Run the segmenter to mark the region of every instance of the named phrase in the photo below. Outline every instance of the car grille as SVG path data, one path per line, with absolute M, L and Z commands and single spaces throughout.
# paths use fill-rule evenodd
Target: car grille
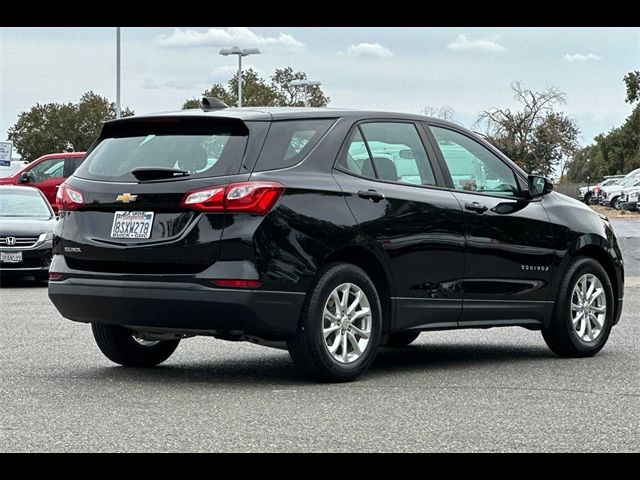
M 8 235 L 10 236 L 0 237 L 0 247 L 30 247 L 34 245 L 38 241 L 39 237 L 15 237 Z

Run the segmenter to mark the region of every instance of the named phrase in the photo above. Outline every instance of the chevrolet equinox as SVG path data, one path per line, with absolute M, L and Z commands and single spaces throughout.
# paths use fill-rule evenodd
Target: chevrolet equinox
M 555 192 L 547 178 L 528 174 L 481 137 L 453 123 L 417 115 L 315 108 L 229 108 L 205 97 L 201 109 L 107 121 L 82 164 L 57 192 L 61 213 L 54 232 L 49 296 L 64 318 L 91 324 L 96 343 L 109 360 L 125 366 L 154 366 L 169 358 L 183 338 L 199 335 L 288 349 L 295 364 L 309 377 L 329 382 L 357 379 L 371 365 L 379 346 L 403 347 L 427 330 L 516 326 L 541 331 L 547 346 L 560 357 L 591 356 L 601 350 L 622 313 L 623 261 L 610 221 L 579 202 Z

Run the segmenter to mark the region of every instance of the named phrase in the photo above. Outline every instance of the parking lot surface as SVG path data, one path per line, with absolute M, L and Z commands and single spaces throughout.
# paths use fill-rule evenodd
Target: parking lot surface
M 147 370 L 117 367 L 105 359 L 94 344 L 89 327 L 62 319 L 47 299 L 46 288 L 22 281 L 5 285 L 1 292 L 0 407 L 0 451 L 316 451 L 327 452 L 374 451 L 640 451 L 640 327 L 636 311 L 640 310 L 640 287 L 627 288 L 625 312 L 604 350 L 594 358 L 565 360 L 553 356 L 538 333 L 516 328 L 425 333 L 409 348 L 381 350 L 371 371 L 358 382 L 332 385 L 308 383 L 299 377 L 286 352 L 252 345 L 202 338 L 184 340 L 170 360 L 158 368 Z
M 0 291 L 0 410 L 0 450 L 6 452 L 37 451 L 311 451 L 328 452 L 383 451 L 640 451 L 640 280 L 640 261 L 630 245 L 638 235 L 637 224 L 615 223 L 625 252 L 627 283 L 623 316 L 602 352 L 592 359 L 558 359 L 548 350 L 539 333 L 516 328 L 423 333 L 413 346 L 399 349 L 382 348 L 371 370 L 359 381 L 347 384 L 316 384 L 305 381 L 298 374 L 285 351 L 200 337 L 183 341 L 174 355 L 161 367 L 146 370 L 117 367 L 104 358 L 95 345 L 89 327 L 62 319 L 46 296 L 46 285 L 23 280 L 4 282 Z

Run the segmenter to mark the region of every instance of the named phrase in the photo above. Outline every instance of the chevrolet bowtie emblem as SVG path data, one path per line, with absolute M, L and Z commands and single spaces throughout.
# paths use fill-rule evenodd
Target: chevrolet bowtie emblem
M 133 195 L 129 193 L 124 193 L 122 194 L 117 196 L 116 201 L 127 203 L 135 201 L 137 199 L 137 195 Z

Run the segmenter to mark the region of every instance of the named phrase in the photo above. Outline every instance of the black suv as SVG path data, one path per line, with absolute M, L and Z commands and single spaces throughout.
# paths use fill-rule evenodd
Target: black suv
M 486 141 L 456 124 L 416 115 L 331 109 L 259 108 L 205 108 L 160 115 L 138 116 L 107 122 L 80 168 L 58 190 L 62 214 L 54 232 L 54 256 L 50 270 L 49 296 L 64 318 L 91 323 L 98 346 L 115 363 L 132 366 L 153 366 L 169 358 L 181 339 L 199 334 L 289 349 L 293 361 L 312 378 L 333 381 L 353 380 L 370 367 L 379 346 L 405 346 L 427 330 L 518 326 L 541 331 L 551 350 L 564 357 L 593 355 L 602 348 L 621 313 L 623 292 L 623 260 L 609 221 L 577 201 L 555 192 L 546 178 L 528 175 Z

